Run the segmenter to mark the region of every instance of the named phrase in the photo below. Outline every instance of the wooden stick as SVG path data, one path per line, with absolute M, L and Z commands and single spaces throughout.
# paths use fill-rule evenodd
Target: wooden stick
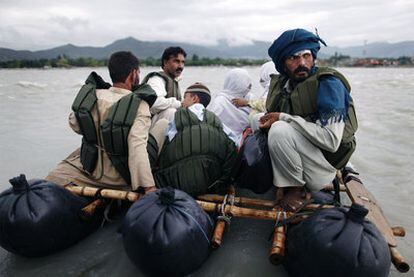
M 324 189 L 329 191 L 333 191 L 335 190 L 333 184 L 330 184 L 326 186 L 325 185 Z M 340 191 L 345 192 L 346 190 L 346 189 L 345 185 L 342 185 L 341 183 L 340 187 Z
M 217 219 L 216 225 L 214 231 L 213 236 L 211 240 L 211 244 L 212 248 L 216 249 L 220 247 L 222 243 L 222 236 L 223 236 L 226 225 L 226 221 L 225 220 Z
M 80 214 L 79 214 L 82 219 L 86 221 L 90 220 L 93 216 L 95 214 L 96 210 L 105 205 L 103 199 L 97 199 L 95 200 L 83 208 L 81 209 Z
M 277 216 L 277 211 L 273 210 L 263 210 L 250 208 L 246 208 L 234 206 L 231 207 L 227 205 L 225 208 L 225 213 L 231 216 L 250 218 L 270 220 L 276 220 Z M 102 189 L 99 194 L 104 198 L 123 200 L 134 202 L 138 200 L 142 195 L 138 193 L 129 191 L 122 191 L 111 189 Z M 67 189 L 76 194 L 84 196 L 94 197 L 99 189 L 92 187 L 70 186 L 66 186 L 66 190 Z M 221 204 L 208 202 L 206 201 L 197 200 L 198 204 L 207 212 L 220 212 Z M 320 208 L 320 205 L 314 204 L 310 204 L 306 206 L 305 210 L 314 210 Z M 294 213 L 287 212 L 287 217 L 291 217 Z M 329 208 L 332 206 L 325 205 L 321 208 Z
M 277 216 L 277 212 L 273 210 L 263 210 L 233 206 L 226 205 L 225 209 L 225 213 L 231 216 L 240 217 L 260 219 L 271 220 L 276 220 Z M 122 191 L 111 189 L 103 189 L 99 192 L 103 198 L 123 200 L 134 202 L 138 200 L 142 195 L 138 193 L 129 191 Z M 66 186 L 66 190 L 67 189 L 76 194 L 84 196 L 94 197 L 98 189 L 93 187 L 88 187 Z M 197 200 L 196 202 L 207 212 L 220 212 L 221 208 L 221 204 Z M 287 211 L 287 218 L 295 214 Z
M 235 217 L 239 217 L 259 219 L 270 220 L 276 220 L 278 211 L 272 210 L 260 210 L 256 209 L 239 207 L 235 206 L 226 206 L 225 209 L 226 214 Z M 219 212 L 221 209 L 221 204 L 197 200 L 197 203 L 207 212 Z M 287 212 L 287 218 L 292 216 L 296 213 Z
M 404 237 L 406 233 L 404 228 L 401 226 L 396 226 L 391 228 L 393 232 L 394 236 Z
M 235 197 L 235 204 L 237 204 L 241 206 L 254 206 L 265 207 L 275 209 L 279 207 L 275 203 L 275 201 L 249 198 L 241 197 Z M 224 196 L 213 194 L 206 194 L 197 197 L 199 200 L 218 203 L 222 203 L 224 199 Z M 320 209 L 325 209 L 332 208 L 335 206 L 331 205 L 309 204 L 303 208 L 303 210 L 314 211 Z
M 276 226 L 275 229 L 272 241 L 272 244 L 270 252 L 269 257 L 270 262 L 275 265 L 280 265 L 282 262 L 285 255 L 285 241 L 286 239 L 285 230 L 286 232 L 284 223 L 280 226 Z M 285 220 L 284 216 L 281 216 L 280 220 Z M 280 210 L 280 215 L 284 213 Z M 279 221 L 279 218 L 276 220 Z M 278 224 L 278 222 L 275 223 Z
M 234 203 L 243 206 L 261 206 L 265 207 L 272 208 L 275 206 L 275 202 L 270 200 L 255 199 L 251 198 L 241 197 L 235 197 L 235 199 Z M 214 202 L 218 203 L 222 203 L 224 199 L 224 196 L 220 195 L 212 194 L 206 194 L 204 195 L 198 196 L 197 199 L 204 201 Z
M 332 205 L 326 205 L 328 204 L 323 205 L 319 204 L 309 204 L 307 205 L 301 210 L 306 211 L 314 211 L 322 209 L 330 209 L 336 207 Z
M 120 200 L 124 200 L 132 202 L 139 200 L 142 196 L 141 194 L 129 191 L 123 191 L 111 189 L 101 189 L 100 194 L 103 198 L 107 198 Z M 99 188 L 90 187 L 82 186 L 66 186 L 66 190 L 67 189 L 73 193 L 84 196 L 95 197 L 97 192 L 98 192 Z
M 390 250 L 391 258 L 392 262 L 398 271 L 404 273 L 409 271 L 410 267 L 406 262 L 402 255 L 401 255 L 395 247 L 390 246 Z
M 213 234 L 211 241 L 212 246 L 215 250 L 216 249 L 220 247 L 222 243 L 222 239 L 225 229 L 227 221 L 224 219 L 222 219 L 218 218 L 217 221 Z M 229 186 L 228 197 L 233 197 L 234 200 L 235 194 L 235 187 L 232 185 Z M 221 216 L 226 216 L 226 214 L 222 214 Z M 224 198 L 223 196 L 223 200 L 224 202 Z

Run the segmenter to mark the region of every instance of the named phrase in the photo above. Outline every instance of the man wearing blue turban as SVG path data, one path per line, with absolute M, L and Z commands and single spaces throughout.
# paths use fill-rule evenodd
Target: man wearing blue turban
M 323 188 L 335 178 L 336 170 L 344 167 L 354 151 L 356 144 L 354 134 L 357 129 L 357 121 L 353 101 L 350 95 L 350 85 L 343 75 L 334 69 L 326 67 L 317 67 L 315 63 L 321 42 L 326 46 L 325 42 L 317 35 L 303 29 L 287 30 L 275 40 L 268 51 L 280 75 L 273 74 L 266 103 L 267 114 L 260 118 L 260 128 L 269 129 L 268 142 L 274 176 L 273 183 L 278 189 L 277 197 L 286 210 L 295 210 L 304 204 L 309 191 L 317 191 Z

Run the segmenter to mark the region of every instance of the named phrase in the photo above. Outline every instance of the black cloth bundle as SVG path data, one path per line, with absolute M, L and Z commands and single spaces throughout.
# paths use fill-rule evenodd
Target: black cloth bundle
M 129 257 L 142 271 L 151 276 L 184 276 L 196 270 L 208 257 L 210 250 L 210 237 L 213 225 L 210 218 L 201 208 L 193 198 L 184 192 L 167 187 L 148 194 L 131 206 L 124 220 L 122 228 L 124 246 Z
M 254 133 L 250 133 L 243 142 L 240 155 L 241 155 L 240 166 L 235 183 L 238 187 L 252 190 L 255 193 L 263 194 L 273 185 L 273 176 L 271 160 L 269 155 L 267 138 L 267 134 L 259 130 Z
M 286 251 L 287 251 L 284 265 L 291 276 L 303 276 L 312 277 L 335 276 L 337 277 L 346 276 L 358 277 L 369 276 L 383 277 L 388 276 L 391 263 L 390 252 L 387 244 L 381 233 L 374 224 L 364 218 L 368 212 L 364 207 L 353 203 L 350 209 L 340 208 L 324 209 L 316 212 L 309 218 L 303 221 L 299 224 L 288 228 Z
M 60 186 L 48 181 L 38 179 L 34 179 L 27 181 L 24 174 L 9 180 L 13 187 L 5 191 L 0 194 L 0 245 L 8 251 L 24 256 L 31 257 L 35 257 L 47 255 L 70 246 L 77 242 L 97 228 L 99 221 L 95 218 L 88 222 L 84 221 L 79 217 L 79 213 L 82 208 L 88 204 L 88 199 L 77 196 Z

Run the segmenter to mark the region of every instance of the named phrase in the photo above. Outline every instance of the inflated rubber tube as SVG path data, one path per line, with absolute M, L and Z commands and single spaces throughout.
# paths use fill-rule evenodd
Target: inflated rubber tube
M 365 219 L 368 210 L 357 204 L 352 204 L 351 209 L 339 208 L 325 209 L 314 213 L 314 215 L 295 226 L 288 227 L 286 254 L 284 265 L 291 276 L 323 276 L 351 276 L 355 277 L 370 276 L 388 276 L 391 263 L 390 252 L 387 243 L 375 225 Z
M 33 257 L 44 256 L 68 247 L 74 244 L 89 234 L 98 227 L 99 223 L 97 216 L 90 221 L 86 222 L 80 219 L 79 212 L 84 206 L 88 204 L 88 199 L 74 195 L 67 190 L 51 182 L 38 179 L 34 179 L 27 181 L 24 174 L 9 180 L 13 187 L 5 191 L 0 194 L 0 245 L 8 251 L 22 256 Z
M 210 218 L 190 196 L 184 192 L 167 187 L 148 194 L 132 205 L 125 217 L 122 228 L 124 246 L 127 254 L 133 263 L 144 272 L 151 276 L 184 276 L 199 268 L 209 255 L 210 249 L 210 238 L 213 225 Z

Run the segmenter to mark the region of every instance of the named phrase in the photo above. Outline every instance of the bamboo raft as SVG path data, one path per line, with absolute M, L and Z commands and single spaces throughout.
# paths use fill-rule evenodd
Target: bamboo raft
M 236 197 L 236 189 L 231 185 L 228 192 L 225 196 L 220 195 L 210 194 L 203 195 L 198 197 L 197 202 L 205 212 L 218 214 L 217 220 L 211 241 L 212 248 L 219 248 L 223 242 L 223 236 L 226 227 L 230 222 L 232 217 L 250 218 L 275 221 L 275 225 L 269 257 L 270 262 L 276 265 L 281 264 L 285 255 L 285 247 L 286 233 L 285 224 L 277 224 L 284 220 L 293 219 L 293 222 L 298 222 L 309 216 L 307 214 L 298 216 L 294 213 L 285 211 L 279 206 L 275 204 L 275 201 L 242 197 Z M 391 256 L 391 260 L 395 267 L 400 272 L 408 272 L 410 267 L 403 257 L 397 249 L 396 236 L 405 237 L 405 231 L 403 227 L 391 227 L 374 197 L 364 186 L 358 177 L 358 173 L 350 171 L 345 173 L 345 176 L 340 176 L 341 183 L 340 187 L 340 191 L 345 191 L 352 202 L 362 205 L 369 210 L 367 217 L 370 221 L 374 223 L 383 235 L 388 244 Z M 103 198 L 129 201 L 132 202 L 138 201 L 143 195 L 135 192 L 106 189 L 84 186 L 78 183 L 73 183 L 66 186 L 68 190 L 75 194 L 83 196 L 96 197 L 98 193 L 100 198 L 93 201 L 82 210 L 82 216 L 86 218 L 90 217 L 96 209 L 104 204 Z M 307 204 L 302 211 L 307 211 L 311 212 L 322 208 L 331 208 L 334 206 L 329 205 Z M 333 187 L 327 189 L 333 190 Z

